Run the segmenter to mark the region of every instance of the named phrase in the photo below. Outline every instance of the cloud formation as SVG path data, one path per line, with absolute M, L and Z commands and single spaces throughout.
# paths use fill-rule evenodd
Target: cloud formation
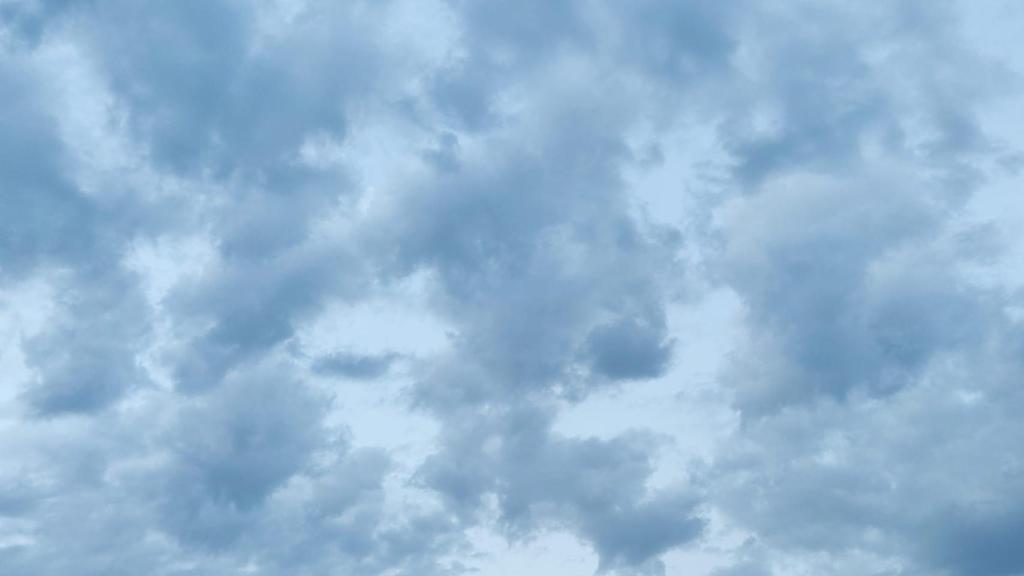
M 1024 22 L 1024 13 L 1006 0 L 788 3 L 567 0 L 491 4 L 475 1 L 188 0 L 175 2 L 0 0 L 0 340 L 0 575 L 232 574 L 607 574 L 1005 576 L 1024 574 L 1024 469 L 1021 462 L 1021 301 L 1019 199 L 1021 54 L 991 46 Z

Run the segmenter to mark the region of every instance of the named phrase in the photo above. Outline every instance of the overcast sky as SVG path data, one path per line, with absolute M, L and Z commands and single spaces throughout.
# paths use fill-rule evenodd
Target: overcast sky
M 594 576 L 1021 576 L 1024 571 L 1024 6 L 1016 0 L 259 0 L 0 0 L 0 576 Z

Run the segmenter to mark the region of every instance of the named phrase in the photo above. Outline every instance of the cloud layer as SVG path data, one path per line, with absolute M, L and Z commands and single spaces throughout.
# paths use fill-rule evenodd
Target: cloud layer
M 0 338 L 0 575 L 257 574 L 603 574 L 1013 576 L 1024 574 L 1024 446 L 1020 223 L 1020 81 L 1024 57 L 1011 46 L 1024 12 L 1008 0 L 790 3 L 567 0 L 491 4 L 474 1 L 185 0 L 177 2 L 0 0 Z

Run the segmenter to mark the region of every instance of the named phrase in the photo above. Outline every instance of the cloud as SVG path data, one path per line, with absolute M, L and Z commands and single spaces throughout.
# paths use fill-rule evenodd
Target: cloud
M 120 270 L 110 271 L 88 271 L 57 280 L 55 290 L 60 292 L 66 303 L 57 309 L 44 330 L 25 341 L 24 348 L 27 362 L 37 370 L 38 381 L 24 391 L 25 401 L 40 415 L 90 412 L 106 408 L 131 390 L 148 384 L 148 378 L 136 358 L 151 336 L 148 308 L 133 276 Z
M 0 174 L 0 181 L 5 189 L 3 217 L 4 234 L 0 246 L 3 264 L 0 271 L 6 279 L 16 278 L 32 267 L 63 258 L 83 257 L 96 242 L 97 209 L 78 193 L 74 184 L 67 176 L 66 154 L 53 120 L 40 105 L 46 98 L 41 79 L 24 58 L 8 57 L 0 68 L 0 82 L 3 88 L 2 122 L 6 128 L 0 136 L 0 148 L 11 166 Z
M 1019 568 L 1016 556 L 1001 544 L 1011 531 L 1014 514 L 993 509 L 1016 510 L 1017 491 L 1007 479 L 973 480 L 959 471 L 1001 468 L 1011 459 L 999 441 L 982 441 L 975 417 L 987 420 L 984 429 L 1012 438 L 1017 425 L 985 407 L 994 397 L 1013 405 L 1018 395 L 1002 393 L 1002 379 L 1014 371 L 998 350 L 1018 327 L 1004 314 L 1008 293 L 968 280 L 962 269 L 975 264 L 977 255 L 958 249 L 964 198 L 978 191 L 977 167 L 969 161 L 992 147 L 977 117 L 990 95 L 967 89 L 958 78 L 937 75 L 925 62 L 959 66 L 977 57 L 960 47 L 951 6 L 924 14 L 912 3 L 896 14 L 855 11 L 867 23 L 882 15 L 884 27 L 838 23 L 828 11 L 811 14 L 815 27 L 797 27 L 795 36 L 778 36 L 778 50 L 794 39 L 806 51 L 789 59 L 767 49 L 757 56 L 793 68 L 764 76 L 776 89 L 752 92 L 772 103 L 765 128 L 743 127 L 744 137 L 727 136 L 737 160 L 736 176 L 749 192 L 721 204 L 718 273 L 746 304 L 746 333 L 724 375 L 744 424 L 712 475 L 722 509 L 760 540 L 762 557 L 735 570 L 767 570 L 780 565 L 820 574 L 1014 574 Z M 884 62 L 908 63 L 897 82 L 869 54 L 873 42 L 888 46 Z M 973 523 L 988 545 L 976 546 L 957 526 Z M 802 32 L 811 33 L 816 50 L 808 50 Z M 972 67 L 982 76 L 987 65 L 981 61 Z
M 1014 539 L 1022 524 L 1020 291 L 1012 276 L 1017 241 L 1005 168 L 1017 146 L 997 103 L 1014 102 L 1015 54 L 986 55 L 974 28 L 990 26 L 999 0 L 872 5 L 836 0 L 785 4 L 579 0 L 493 5 L 467 0 L 365 2 L 196 0 L 159 4 L 14 0 L 0 7 L 0 353 L 0 564 L 15 574 L 466 574 L 511 557 L 521 542 L 544 546 L 552 532 L 583 544 L 600 574 L 1015 575 L 1024 567 Z M 673 397 L 679 420 L 628 427 L 603 421 L 609 410 L 577 410 L 595 436 L 569 435 L 560 416 L 591 401 L 644 411 L 654 397 Z M 711 302 L 712 290 L 741 309 L 734 324 L 674 319 Z M 414 310 L 430 318 L 433 342 L 415 346 L 401 325 L 376 325 Z M 688 422 L 708 408 L 729 423 L 695 440 Z M 480 534 L 500 534 L 510 547 L 481 564 Z M 722 358 L 698 359 L 703 339 L 732 345 Z M 373 386 L 336 387 L 333 378 L 373 382 Z M 372 320 L 351 317 L 372 303 Z
M 688 542 L 700 534 L 705 521 L 698 515 L 699 492 L 691 487 L 677 486 L 662 490 L 647 490 L 645 482 L 652 472 L 652 454 L 649 437 L 639 434 L 622 436 L 609 441 L 563 438 L 551 431 L 550 415 L 531 407 L 518 407 L 498 413 L 493 412 L 448 428 L 444 450 L 430 457 L 419 473 L 422 482 L 440 492 L 461 517 L 471 519 L 485 513 L 484 503 L 491 494 L 495 497 L 500 525 L 514 537 L 524 538 L 539 528 L 568 527 L 593 543 L 599 556 L 601 571 L 643 567 L 659 574 L 665 570 L 657 558 L 661 553 Z
M 313 364 L 313 371 L 327 375 L 334 375 L 357 380 L 375 379 L 387 373 L 400 356 L 394 353 L 363 355 L 346 352 L 335 352 L 317 359 Z

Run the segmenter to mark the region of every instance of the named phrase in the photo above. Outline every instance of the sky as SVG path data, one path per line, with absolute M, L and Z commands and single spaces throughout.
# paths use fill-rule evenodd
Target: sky
M 174 0 L 0 0 L 0 576 L 675 576 L 1024 576 L 1024 110 L 1024 4 L 1010 0 L 629 0 Z

